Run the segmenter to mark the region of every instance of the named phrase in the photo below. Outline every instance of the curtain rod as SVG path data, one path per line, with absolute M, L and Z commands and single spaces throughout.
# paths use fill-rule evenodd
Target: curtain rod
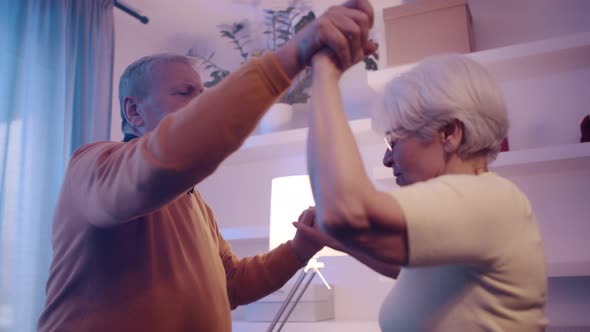
M 137 11 L 133 9 L 126 4 L 125 4 L 120 1 L 114 1 L 114 6 L 118 8 L 124 12 L 136 18 L 141 22 L 146 25 L 149 21 L 148 17 L 142 15 Z

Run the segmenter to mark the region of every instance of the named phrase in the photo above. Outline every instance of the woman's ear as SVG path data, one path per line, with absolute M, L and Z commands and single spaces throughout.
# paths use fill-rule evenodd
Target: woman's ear
M 444 150 L 448 153 L 455 152 L 458 148 L 462 141 L 463 137 L 463 128 L 461 122 L 456 119 L 455 120 L 442 128 L 440 132 L 443 146 Z
M 124 98 L 123 104 L 124 110 L 124 114 L 126 118 L 127 123 L 136 128 L 142 127 L 145 123 L 139 112 L 139 107 L 136 98 L 128 96 Z

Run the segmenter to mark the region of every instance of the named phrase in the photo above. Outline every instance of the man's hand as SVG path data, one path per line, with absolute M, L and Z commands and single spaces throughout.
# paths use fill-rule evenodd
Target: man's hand
M 307 241 L 315 243 L 316 245 L 320 247 L 319 252 L 325 245 L 333 249 L 344 252 L 346 248 L 338 241 L 322 231 L 319 226 L 315 219 L 315 207 L 311 207 L 302 213 L 302 216 L 306 215 L 302 220 L 301 216 L 299 222 L 294 222 L 293 224 L 297 229 L 296 237 L 299 236 Z M 313 222 L 307 222 L 306 218 L 310 218 L 313 217 Z
M 276 53 L 280 63 L 287 74 L 292 77 L 306 65 L 310 63 L 313 55 L 323 48 L 331 50 L 338 60 L 339 68 L 343 71 L 360 61 L 367 55 L 376 52 L 376 46 L 373 42 L 368 40 L 368 33 L 373 24 L 374 15 L 373 9 L 368 0 L 350 0 L 341 5 L 329 8 L 324 14 L 309 24 L 280 49 Z
M 322 236 L 318 236 L 322 233 L 317 229 L 314 230 L 315 220 L 315 207 L 310 207 L 302 212 L 297 222 L 292 223 L 298 229 L 291 243 L 293 249 L 296 255 L 304 262 L 306 262 L 322 249 L 326 244 Z M 302 226 L 306 228 L 303 231 L 297 226 Z

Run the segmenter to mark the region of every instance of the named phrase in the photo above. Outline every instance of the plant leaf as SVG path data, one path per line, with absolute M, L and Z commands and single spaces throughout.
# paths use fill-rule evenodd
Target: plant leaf
M 378 66 L 377 64 L 371 57 L 367 56 L 363 58 L 363 60 L 365 64 L 365 69 L 369 71 L 374 71 L 378 70 Z
M 245 25 L 244 23 L 236 23 L 238 24 L 234 24 L 232 31 L 235 35 L 236 34 L 242 30 L 244 29 Z
M 313 11 L 309 11 L 308 14 L 302 17 L 295 26 L 295 33 L 297 33 L 307 25 L 316 19 L 316 17 Z
M 234 39 L 234 35 L 231 32 L 224 30 L 220 32 L 223 37 L 228 37 L 226 38 Z
M 218 24 L 217 27 L 221 29 L 231 29 L 231 25 L 227 24 Z

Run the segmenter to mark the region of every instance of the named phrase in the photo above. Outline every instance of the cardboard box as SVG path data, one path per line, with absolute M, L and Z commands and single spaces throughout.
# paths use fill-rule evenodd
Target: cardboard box
M 288 322 L 313 322 L 334 319 L 334 287 L 330 291 L 322 284 L 311 284 L 303 295 L 299 302 L 289 317 Z M 270 295 L 246 306 L 244 317 L 245 321 L 260 322 L 270 322 L 274 318 L 291 289 L 292 285 L 287 285 Z M 297 295 L 296 293 L 293 300 Z M 291 307 L 287 307 L 287 310 Z
M 428 56 L 446 53 L 467 53 L 472 51 L 472 23 L 467 0 L 419 0 L 401 5 L 383 9 L 387 60 L 387 66 L 395 66 L 419 61 Z

